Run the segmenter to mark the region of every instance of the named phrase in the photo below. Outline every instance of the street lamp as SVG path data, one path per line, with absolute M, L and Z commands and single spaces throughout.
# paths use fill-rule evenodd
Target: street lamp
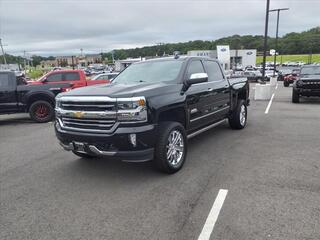
M 278 37 L 279 21 L 280 11 L 290 10 L 288 9 L 290 8 L 277 8 L 279 9 L 273 9 L 268 11 L 271 12 L 277 12 L 277 18 L 276 35 L 275 47 L 274 62 L 274 69 L 273 76 L 275 76 L 276 66 L 276 57 L 278 49 Z

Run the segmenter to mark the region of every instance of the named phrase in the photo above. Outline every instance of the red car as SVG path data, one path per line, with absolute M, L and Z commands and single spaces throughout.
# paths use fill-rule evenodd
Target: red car
M 289 87 L 289 85 L 293 83 L 296 79 L 297 80 L 300 70 L 301 69 L 293 69 L 291 74 L 288 75 L 284 77 L 283 82 L 283 83 L 285 87 Z
M 111 81 L 107 80 L 87 80 L 84 71 L 80 70 L 59 70 L 55 71 L 52 71 L 48 73 L 39 79 L 40 80 L 28 82 L 28 84 L 34 84 L 38 85 L 45 84 L 57 84 L 61 83 L 62 84 L 69 83 L 70 87 L 66 88 L 63 88 L 62 91 L 68 91 L 75 88 L 83 87 L 88 86 L 105 83 L 109 83 Z

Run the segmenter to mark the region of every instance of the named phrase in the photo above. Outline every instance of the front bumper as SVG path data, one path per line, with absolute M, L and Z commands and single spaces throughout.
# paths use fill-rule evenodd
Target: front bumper
M 121 161 L 140 162 L 152 160 L 154 155 L 154 149 L 157 131 L 157 125 L 145 125 L 137 127 L 118 127 L 113 133 L 107 134 L 98 134 L 64 131 L 56 121 L 55 128 L 56 135 L 60 142 L 60 144 L 66 151 L 73 151 L 84 152 L 92 155 L 121 160 Z M 132 144 L 129 138 L 130 134 L 136 134 L 136 147 Z
M 296 88 L 299 94 L 303 96 L 309 96 L 312 97 L 310 96 L 314 97 L 312 96 L 320 97 L 320 89 L 316 89 L 300 88 Z

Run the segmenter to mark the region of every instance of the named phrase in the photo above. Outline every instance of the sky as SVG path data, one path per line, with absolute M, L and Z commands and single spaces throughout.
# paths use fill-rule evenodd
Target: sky
M 83 53 L 94 53 L 107 52 L 113 49 L 142 47 L 159 43 L 185 42 L 191 40 L 212 40 L 236 34 L 243 35 L 264 35 L 266 0 L 118 0 L 0 0 L 0 33 L 6 54 L 22 55 L 25 50 L 28 55 L 56 56 L 61 55 L 80 54 L 80 49 L 83 49 Z M 280 12 L 280 27 L 279 32 L 280 36 L 290 32 L 301 32 L 320 25 L 320 0 L 270 0 L 270 9 L 288 7 L 289 11 Z M 269 36 L 275 36 L 276 22 L 276 13 L 270 13 Z

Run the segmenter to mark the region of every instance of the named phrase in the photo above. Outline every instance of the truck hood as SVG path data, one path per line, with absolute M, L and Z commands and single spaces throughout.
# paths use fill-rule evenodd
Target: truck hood
M 107 96 L 112 98 L 125 97 L 143 96 L 147 97 L 152 96 L 156 96 L 165 93 L 179 92 L 182 88 L 182 84 L 172 83 L 167 83 L 164 82 L 160 83 L 144 83 L 128 85 L 129 84 L 120 84 L 114 83 L 102 85 L 103 84 L 88 87 L 78 88 L 74 90 L 67 92 L 59 94 L 59 97 L 64 96 Z
M 320 75 L 301 75 L 300 80 L 307 81 L 320 81 Z

